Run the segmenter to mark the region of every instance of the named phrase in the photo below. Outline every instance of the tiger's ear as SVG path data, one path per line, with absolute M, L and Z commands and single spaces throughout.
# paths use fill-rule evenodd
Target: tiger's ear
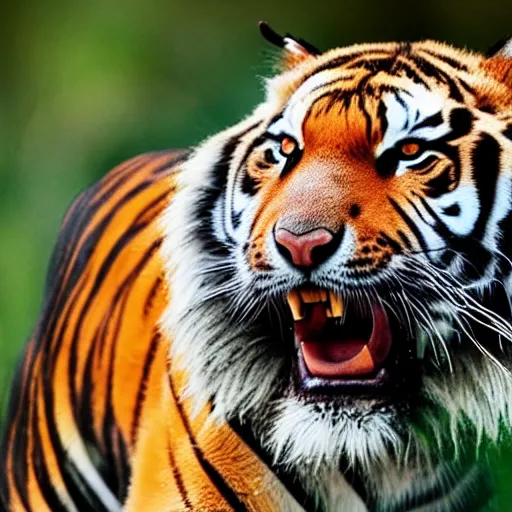
M 281 60 L 281 66 L 283 70 L 287 70 L 308 59 L 321 55 L 321 51 L 311 44 L 301 39 L 297 39 L 290 34 L 286 34 L 283 36 L 274 31 L 266 22 L 261 21 L 259 24 L 260 31 L 262 35 L 267 41 L 276 46 L 283 49 Z
M 504 57 L 512 58 L 512 38 L 505 38 L 498 41 L 487 50 L 487 56 L 490 58 L 499 56 Z
M 492 46 L 488 52 L 489 57 L 483 62 L 484 69 L 496 79 L 512 89 L 512 38 L 502 40 Z

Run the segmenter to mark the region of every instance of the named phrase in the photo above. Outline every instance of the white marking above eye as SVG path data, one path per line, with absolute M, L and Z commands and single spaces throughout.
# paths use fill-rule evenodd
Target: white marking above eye
M 427 140 L 441 136 L 449 130 L 445 123 L 435 128 L 430 127 L 411 131 L 412 127 L 425 119 L 441 112 L 446 100 L 443 96 L 431 92 L 417 84 L 413 84 L 408 91 L 398 91 L 394 93 L 388 93 L 382 97 L 386 108 L 386 118 L 388 125 L 382 141 L 376 148 L 376 157 L 380 156 L 388 149 L 394 146 L 401 140 L 411 136 L 423 138 Z

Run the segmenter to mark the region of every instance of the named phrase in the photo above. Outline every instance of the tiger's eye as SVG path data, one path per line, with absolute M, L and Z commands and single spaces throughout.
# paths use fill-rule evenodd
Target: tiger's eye
M 292 139 L 288 137 L 284 137 L 281 142 L 281 152 L 285 155 L 289 155 L 293 153 L 297 146 L 296 142 Z
M 406 143 L 402 144 L 401 149 L 403 155 L 408 156 L 408 157 L 413 156 L 420 152 L 420 145 L 417 143 L 409 142 L 411 143 Z

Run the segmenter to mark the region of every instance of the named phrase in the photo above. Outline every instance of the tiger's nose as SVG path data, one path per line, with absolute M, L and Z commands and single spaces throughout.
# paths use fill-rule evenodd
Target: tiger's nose
M 277 228 L 274 233 L 274 237 L 278 248 L 281 254 L 296 267 L 309 268 L 319 265 L 329 258 L 336 250 L 338 243 L 332 232 L 324 228 L 318 228 L 302 233 L 298 234 L 284 228 Z

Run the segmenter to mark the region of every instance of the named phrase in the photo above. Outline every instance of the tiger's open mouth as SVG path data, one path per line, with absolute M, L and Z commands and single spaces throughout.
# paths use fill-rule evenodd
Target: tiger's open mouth
M 406 360 L 410 361 L 415 351 L 411 347 L 407 349 L 406 334 L 382 304 L 376 302 L 363 305 L 352 302 L 346 303 L 341 296 L 325 289 L 295 289 L 290 292 L 287 297 L 294 321 L 294 333 L 298 356 L 297 362 L 299 387 L 304 390 L 325 392 L 326 388 L 332 392 L 337 388 L 345 393 L 388 388 L 393 381 L 396 385 L 398 367 Z M 403 377 L 407 370 L 397 377 Z

